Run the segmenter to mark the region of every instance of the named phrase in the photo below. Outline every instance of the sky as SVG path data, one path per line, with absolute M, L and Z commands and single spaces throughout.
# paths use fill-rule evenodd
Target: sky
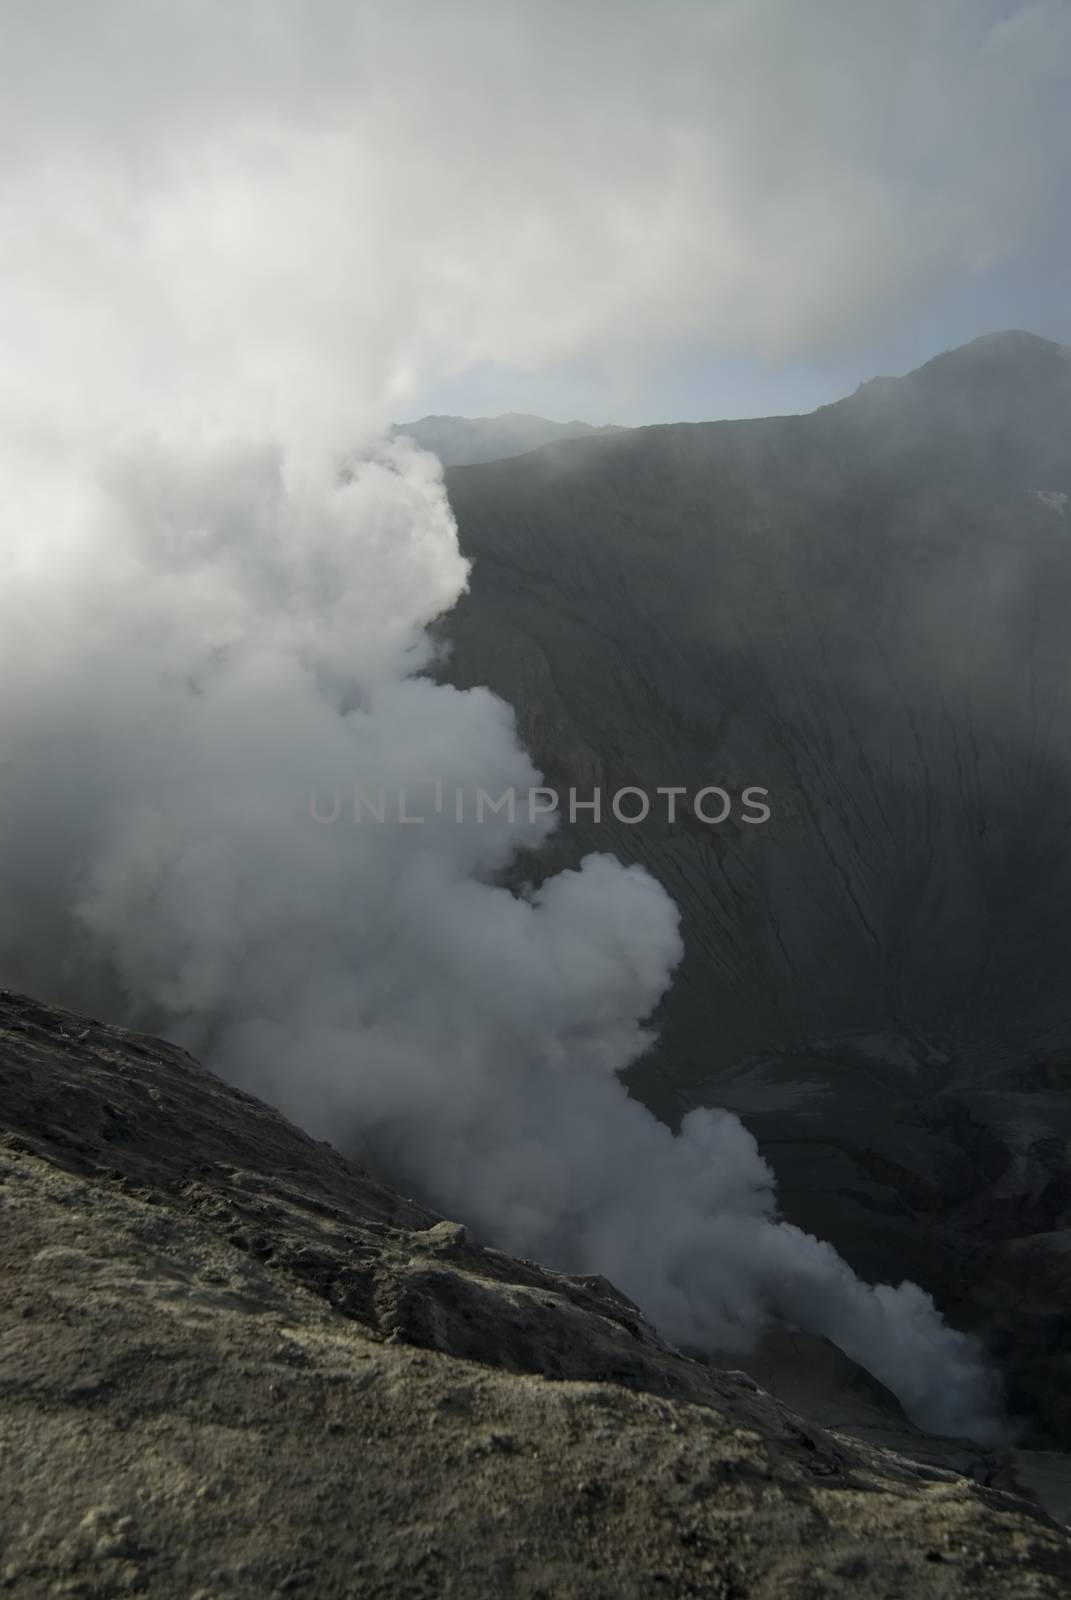
M 697 62 L 695 103 L 674 108 L 709 142 L 708 182 L 689 196 L 705 238 L 682 237 L 683 249 L 713 256 L 720 232 L 739 233 L 779 327 L 762 328 L 762 299 L 740 327 L 720 312 L 718 275 L 711 274 L 706 306 L 699 285 L 693 312 L 638 353 L 592 349 L 571 359 L 515 363 L 493 358 L 473 362 L 419 387 L 407 414 L 486 415 L 509 411 L 626 424 L 802 412 L 839 398 L 873 375 L 905 373 L 937 353 L 989 332 L 1018 328 L 1071 344 L 1071 243 L 1068 230 L 1071 48 L 1068 7 L 1060 0 L 917 4 L 817 4 L 809 9 L 757 0 L 752 4 L 667 7 L 665 33 L 682 20 L 681 39 L 704 34 L 708 54 Z M 769 262 L 763 211 L 785 193 L 802 192 L 807 202 L 791 220 L 803 230 Z M 718 77 L 743 57 L 755 105 L 785 104 L 787 115 L 756 119 L 733 95 L 721 101 Z M 843 327 L 805 281 L 825 253 L 837 250 L 824 265 L 831 292 L 845 295 Z M 857 191 L 858 230 L 825 209 L 845 189 Z M 712 171 L 718 166 L 741 171 L 740 188 L 717 195 Z M 618 19 L 626 41 L 630 7 Z M 754 144 L 765 159 L 749 159 Z
M 427 414 L 483 416 L 509 412 L 533 413 L 560 421 L 581 420 L 632 426 L 654 423 L 781 415 L 809 411 L 847 395 L 870 377 L 903 375 L 938 354 L 986 333 L 1019 328 L 1071 346 L 1071 260 L 1061 247 L 1049 253 L 1044 247 L 994 267 L 965 271 L 952 290 L 935 289 L 929 301 L 915 305 L 849 350 L 833 349 L 793 360 L 766 358 L 752 350 L 711 340 L 670 340 L 640 372 L 622 379 L 597 363 L 570 363 L 547 369 L 527 370 L 489 362 L 477 364 L 422 390 L 414 399 L 408 421 Z
M 981 333 L 1014 326 L 1069 339 L 1071 8 L 1062 0 L 748 0 L 461 1 L 447 8 L 421 0 L 237 0 L 233 5 L 0 0 L 0 245 L 22 291 L 0 309 L 13 407 L 28 404 L 18 354 L 58 332 L 50 360 L 74 383 L 91 382 L 119 306 L 153 327 L 124 369 L 134 388 L 154 384 L 157 400 L 242 384 L 259 405 L 300 346 L 317 407 L 329 367 L 344 385 L 349 360 L 355 417 L 375 390 L 377 423 L 439 410 L 473 414 L 519 409 L 623 423 L 805 409 Z M 313 427 L 339 411 L 331 395 Z

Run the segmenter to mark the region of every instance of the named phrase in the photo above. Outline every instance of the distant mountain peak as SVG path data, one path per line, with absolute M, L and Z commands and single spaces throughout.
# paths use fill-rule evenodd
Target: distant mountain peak
M 488 417 L 468 417 L 440 414 L 431 414 L 411 422 L 396 424 L 391 430 L 392 436 L 409 436 L 420 446 L 438 455 L 445 466 L 485 463 L 527 453 L 551 443 L 602 433 L 621 431 L 612 426 L 600 427 L 575 419 L 564 423 L 526 413 L 507 413 Z
M 986 371 L 997 373 L 1019 370 L 1039 371 L 1062 366 L 1071 354 L 1066 347 L 1056 342 L 1023 330 L 1008 330 L 983 335 L 932 358 L 914 374 L 955 371 L 970 374 Z
M 920 426 L 929 426 L 940 417 L 973 426 L 985 423 L 1020 431 L 1025 425 L 1049 431 L 1066 412 L 1071 381 L 1071 350 L 1059 343 L 1020 329 L 986 334 L 936 356 L 901 377 L 877 376 L 861 383 L 849 398 L 818 410 L 833 413 L 846 406 L 860 416 L 878 415 L 888 424 L 894 415 Z
M 1065 350 L 1064 345 L 1025 329 L 1002 330 L 980 335 L 947 353 L 955 355 L 971 351 L 989 350 L 1011 353 L 1024 350 Z

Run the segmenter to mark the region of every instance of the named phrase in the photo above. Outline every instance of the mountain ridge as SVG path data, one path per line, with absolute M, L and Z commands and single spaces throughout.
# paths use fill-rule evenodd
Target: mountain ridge
M 576 419 L 562 424 L 533 414 L 510 412 L 487 417 L 465 417 L 447 414 L 431 414 L 407 423 L 393 425 L 389 433 L 392 438 L 406 437 L 439 456 L 445 466 L 484 462 L 508 458 L 573 438 L 605 435 L 620 431 L 615 425 L 596 426 Z

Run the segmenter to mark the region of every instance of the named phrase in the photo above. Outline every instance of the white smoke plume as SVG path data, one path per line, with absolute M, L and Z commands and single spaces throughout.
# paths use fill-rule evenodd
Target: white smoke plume
M 10 61 L 42 72 L 55 117 L 12 123 L 1 189 L 2 315 L 15 357 L 0 380 L 0 519 L 6 572 L 0 597 L 0 981 L 158 1026 L 305 1125 L 409 1178 L 496 1243 L 573 1270 L 603 1271 L 674 1340 L 711 1348 L 743 1348 L 771 1316 L 831 1337 L 899 1394 L 912 1416 L 951 1433 L 993 1431 L 991 1382 L 966 1339 L 912 1286 L 862 1285 L 830 1247 L 777 1220 L 771 1172 L 733 1117 L 694 1111 L 676 1138 L 624 1092 L 616 1074 L 646 1048 L 646 1020 L 681 955 L 677 916 L 663 889 L 640 870 L 594 855 L 532 894 L 496 887 L 496 874 L 549 827 L 500 814 L 460 826 L 449 812 L 416 827 L 308 816 L 308 792 L 416 791 L 425 779 L 493 793 L 538 782 L 508 709 L 487 692 L 448 689 L 419 675 L 429 661 L 428 623 L 449 608 L 465 587 L 465 568 L 436 462 L 404 445 L 374 442 L 419 368 L 579 343 L 596 317 L 586 273 L 631 225 L 628 205 L 592 216 L 554 151 L 561 198 L 528 163 L 537 143 L 522 139 L 509 167 L 484 169 L 482 204 L 492 222 L 464 231 L 438 193 L 487 112 L 466 112 L 447 74 L 444 113 L 458 116 L 441 150 L 408 142 L 380 164 L 378 145 L 409 113 L 426 128 L 419 90 L 433 95 L 432 27 L 414 43 L 390 34 L 380 8 L 236 7 L 237 32 L 212 32 L 214 11 L 114 4 L 99 7 L 77 74 L 64 47 L 59 7 L 11 7 L 16 48 L 8 58 L 13 100 L 28 102 Z M 672 264 L 644 253 L 620 269 L 619 308 L 674 304 Z M 576 328 L 543 302 L 521 266 L 524 251 L 551 264 L 557 285 L 571 273 Z M 518 229 L 524 246 L 495 276 L 492 243 Z M 460 9 L 454 60 L 476 45 L 475 13 Z M 615 117 L 628 74 L 612 51 L 607 99 Z M 192 16 L 216 48 L 195 61 L 183 30 Z M 396 49 L 400 111 L 377 76 Z

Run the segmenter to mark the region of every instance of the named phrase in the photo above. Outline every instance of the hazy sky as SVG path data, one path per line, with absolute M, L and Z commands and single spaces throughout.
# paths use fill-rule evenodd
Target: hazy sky
M 1063 247 L 1026 252 L 995 267 L 965 269 L 952 290 L 935 286 L 931 294 L 846 350 L 837 346 L 797 359 L 765 358 L 753 349 L 707 339 L 667 341 L 642 372 L 623 382 L 597 363 L 570 363 L 536 371 L 487 362 L 423 389 L 410 410 L 410 417 L 431 413 L 484 415 L 507 411 L 529 412 L 565 421 L 574 418 L 634 425 L 656 422 L 783 414 L 809 410 L 850 393 L 859 382 L 879 374 L 900 375 L 943 351 L 987 332 L 1021 328 L 1071 345 L 1071 261 Z
M 674 13 L 708 25 L 707 83 L 678 112 L 695 115 L 716 158 L 746 174 L 739 192 L 719 210 L 710 192 L 696 196 L 696 218 L 707 231 L 701 249 L 711 250 L 721 230 L 745 229 L 786 193 L 803 236 L 785 241 L 774 262 L 767 258 L 757 231 L 749 245 L 764 254 L 756 278 L 780 266 L 787 281 L 765 280 L 775 331 L 718 326 L 719 281 L 710 276 L 709 326 L 660 340 L 634 363 L 619 356 L 524 366 L 484 360 L 421 389 L 411 413 L 523 411 L 629 424 L 803 411 L 842 396 L 871 375 L 901 373 L 982 333 L 1020 327 L 1071 344 L 1071 231 L 1068 227 L 1071 59 L 1070 7 L 1064 1 L 976 0 L 897 5 L 819 3 L 806 7 L 757 0 L 748 6 L 714 5 L 669 8 L 665 31 L 671 36 Z M 831 235 L 818 246 L 841 252 L 826 264 L 831 290 L 846 297 L 843 328 L 812 302 L 813 322 L 786 329 L 781 315 L 808 297 L 790 277 L 814 270 L 809 248 L 824 229 Z M 723 74 L 739 56 L 751 97 L 719 99 Z M 852 189 L 858 193 L 832 227 L 827 208 Z
M 176 383 L 242 382 L 260 398 L 300 347 L 310 389 L 360 366 L 359 392 L 377 391 L 390 415 L 516 409 L 625 421 L 807 408 L 880 371 L 898 371 L 974 334 L 1014 325 L 1069 339 L 1071 6 L 1067 0 L 792 0 L 456 0 L 236 0 L 231 4 L 165 0 L 0 0 L 0 261 L 7 271 L 0 321 L 17 408 L 27 404 L 19 359 L 29 350 L 26 315 L 75 382 L 94 374 L 117 308 L 141 316 L 160 371 L 133 360 L 127 378 L 173 401 Z

